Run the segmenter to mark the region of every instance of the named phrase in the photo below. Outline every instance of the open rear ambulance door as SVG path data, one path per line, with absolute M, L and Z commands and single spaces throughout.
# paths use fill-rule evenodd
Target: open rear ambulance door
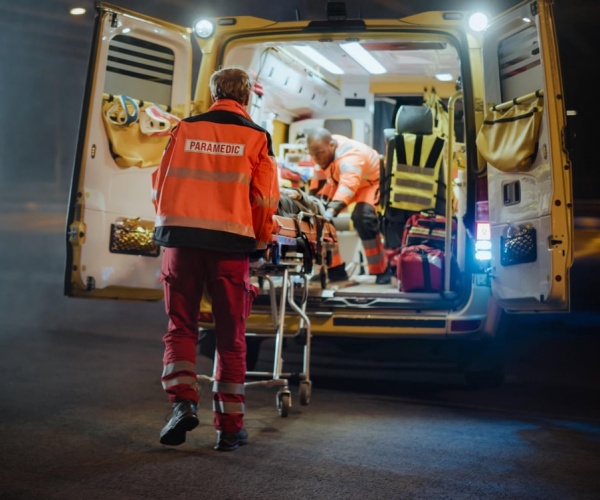
M 551 0 L 538 0 L 523 3 L 496 19 L 485 32 L 482 48 L 484 65 L 486 111 L 494 103 L 505 115 L 496 121 L 503 127 L 520 121 L 515 105 L 521 103 L 523 109 L 532 104 L 541 118 L 531 163 L 524 162 L 516 168 L 487 165 L 489 210 L 492 249 L 491 274 L 492 292 L 503 309 L 514 312 L 565 311 L 569 310 L 569 272 L 573 257 L 573 227 L 571 169 L 566 147 L 566 116 Z M 508 157 L 514 154 L 517 139 L 525 135 L 523 131 L 511 132 L 507 129 L 496 135 L 507 140 L 498 149 L 504 148 Z
M 99 3 L 97 7 L 96 23 L 67 217 L 67 261 L 65 281 L 65 295 L 82 297 L 156 300 L 163 296 L 158 278 L 160 267 L 160 249 L 150 241 L 154 223 L 154 210 L 151 200 L 151 175 L 158 165 L 172 129 L 180 119 L 189 115 L 191 88 L 192 51 L 189 32 L 185 28 L 166 23 L 106 4 Z

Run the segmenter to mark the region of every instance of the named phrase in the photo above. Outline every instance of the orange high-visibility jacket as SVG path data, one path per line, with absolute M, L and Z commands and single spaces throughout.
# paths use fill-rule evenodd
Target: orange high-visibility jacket
M 339 202 L 346 206 L 353 202 L 365 202 L 371 205 L 375 205 L 375 200 L 379 185 L 380 159 L 379 154 L 375 150 L 361 142 L 334 134 L 331 136 L 337 143 L 333 162 L 323 171 L 316 168 L 316 176 L 311 183 L 311 187 L 316 186 L 320 179 L 327 179 L 327 183 L 318 193 L 328 196 L 332 202 Z
M 279 198 L 277 169 L 269 133 L 254 123 L 243 107 L 233 100 L 222 99 L 215 102 L 207 112 L 182 120 L 173 131 L 159 167 L 152 175 L 152 194 L 156 212 L 154 240 L 159 245 L 170 247 L 193 247 L 232 252 L 248 252 L 265 248 L 272 239 L 271 230 Z

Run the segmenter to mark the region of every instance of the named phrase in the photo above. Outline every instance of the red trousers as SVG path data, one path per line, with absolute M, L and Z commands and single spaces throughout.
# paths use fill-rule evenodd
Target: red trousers
M 198 332 L 198 315 L 203 292 L 207 291 L 212 300 L 212 308 L 215 324 L 217 367 L 213 389 L 213 408 L 215 429 L 227 432 L 236 432 L 242 428 L 245 402 L 244 387 L 246 368 L 246 344 L 245 333 L 246 323 L 256 291 L 249 281 L 249 263 L 247 254 L 222 252 L 193 248 L 163 248 L 161 280 L 163 284 L 165 307 L 169 320 L 167 333 L 163 337 L 164 347 L 162 384 L 172 403 L 186 399 L 198 402 L 196 374 L 196 364 Z

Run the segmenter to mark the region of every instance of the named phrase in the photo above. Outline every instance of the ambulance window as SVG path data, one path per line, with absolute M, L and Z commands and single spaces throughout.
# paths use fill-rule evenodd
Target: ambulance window
M 501 83 L 501 101 L 505 102 L 534 91 L 542 87 L 543 77 L 537 31 L 535 25 L 531 25 L 526 28 L 509 36 L 501 41 L 498 48 L 498 55 Z
M 158 44 L 126 35 L 117 35 L 110 41 L 104 92 L 109 94 L 124 95 L 130 96 L 139 100 L 169 105 L 171 104 L 171 97 L 175 58 L 172 50 Z
M 328 129 L 331 133 L 353 138 L 354 136 L 354 124 L 352 119 L 324 119 L 324 128 Z

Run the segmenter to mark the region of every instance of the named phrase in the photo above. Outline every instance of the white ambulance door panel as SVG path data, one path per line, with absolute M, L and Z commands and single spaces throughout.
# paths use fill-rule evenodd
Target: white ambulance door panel
M 163 295 L 158 278 L 160 269 L 160 249 L 150 242 L 154 221 L 154 208 L 151 201 L 151 176 L 158 165 L 172 128 L 180 119 L 189 115 L 191 83 L 192 52 L 189 33 L 186 29 L 100 3 L 97 7 L 96 31 L 90 64 L 69 205 L 67 228 L 67 263 L 64 294 L 74 296 L 140 299 L 159 299 Z
M 491 280 L 493 293 L 505 309 L 515 311 L 564 311 L 569 309 L 569 271 L 572 261 L 572 202 L 571 169 L 564 142 L 565 114 L 560 68 L 550 0 L 539 0 L 523 4 L 494 22 L 485 33 L 483 47 L 486 110 L 492 104 L 498 104 L 503 113 L 512 107 L 511 102 L 533 103 L 536 99 L 535 91 L 543 92 L 541 117 L 537 145 L 531 164 L 519 168 L 495 167 L 487 161 L 489 208 L 492 242 Z M 509 112 L 501 121 L 512 122 Z

